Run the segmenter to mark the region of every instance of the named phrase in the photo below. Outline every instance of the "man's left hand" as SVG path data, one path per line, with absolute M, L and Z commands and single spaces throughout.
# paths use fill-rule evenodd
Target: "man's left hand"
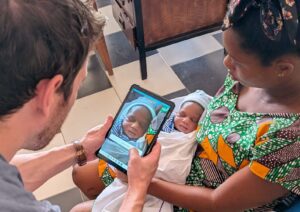
M 112 116 L 108 116 L 105 121 L 104 124 L 97 126 L 89 130 L 87 133 L 80 141 L 83 147 L 87 157 L 87 161 L 90 161 L 96 158 L 95 153 L 100 147 L 104 143 L 105 137 L 112 124 L 113 119 Z

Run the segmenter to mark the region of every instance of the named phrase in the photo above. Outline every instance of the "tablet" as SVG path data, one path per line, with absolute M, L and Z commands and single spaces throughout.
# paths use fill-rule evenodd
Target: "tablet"
M 132 85 L 115 118 L 111 127 L 106 136 L 104 143 L 100 149 L 96 151 L 96 156 L 108 162 L 109 164 L 125 173 L 127 172 L 129 156 L 129 150 L 132 148 L 136 148 L 140 156 L 145 156 L 150 152 L 156 141 L 158 135 L 164 123 L 174 109 L 174 103 L 159 96 L 137 85 Z

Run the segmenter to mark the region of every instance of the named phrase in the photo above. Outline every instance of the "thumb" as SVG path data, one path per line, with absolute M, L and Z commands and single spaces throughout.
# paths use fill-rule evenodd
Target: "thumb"
M 129 154 L 130 155 L 130 159 L 132 159 L 138 157 L 139 157 L 138 151 L 134 148 L 131 148 Z
M 105 136 L 107 132 L 110 128 L 112 124 L 113 120 L 113 117 L 112 116 L 108 116 L 105 121 L 101 128 L 100 128 L 99 132 L 100 136 Z

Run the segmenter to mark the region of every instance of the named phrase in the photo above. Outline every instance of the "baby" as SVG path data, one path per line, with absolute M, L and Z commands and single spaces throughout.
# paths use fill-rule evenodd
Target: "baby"
M 190 165 L 196 149 L 195 134 L 199 119 L 207 107 L 211 99 L 211 97 L 204 92 L 198 90 L 186 96 L 181 103 L 179 108 L 179 112 L 172 114 L 163 127 L 163 132 L 161 132 L 158 139 L 162 147 L 158 170 L 157 171 L 155 177 L 171 182 L 182 184 L 185 184 L 185 179 L 190 170 Z M 93 211 L 118 211 L 119 208 L 127 188 L 127 185 L 122 182 L 118 179 L 115 179 L 96 199 L 93 207 Z M 173 211 L 173 207 L 174 206 L 148 194 L 143 211 L 152 211 L 156 210 L 165 211 Z
M 113 126 L 111 130 L 111 134 L 118 137 L 121 141 L 130 144 L 130 146 L 134 147 L 144 152 L 147 147 L 147 143 L 144 136 L 147 131 L 152 120 L 156 115 L 155 108 L 153 104 L 149 101 L 142 97 L 125 104 L 123 109 L 120 113 Z M 108 138 L 102 146 L 102 150 L 110 154 L 117 156 L 116 158 L 125 163 L 129 160 L 127 145 L 122 145 L 110 140 Z
M 185 133 L 189 133 L 193 131 L 197 128 L 199 120 L 204 111 L 207 107 L 212 98 L 211 96 L 207 95 L 204 91 L 200 90 L 195 91 L 195 92 L 188 95 L 184 98 L 180 105 L 180 110 L 177 112 L 172 114 L 168 120 L 165 123 L 162 129 L 162 131 L 168 132 L 172 132 L 176 130 Z

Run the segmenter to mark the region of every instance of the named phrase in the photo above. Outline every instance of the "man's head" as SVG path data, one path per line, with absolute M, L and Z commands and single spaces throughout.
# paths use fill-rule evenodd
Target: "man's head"
M 77 95 L 78 88 L 86 73 L 85 66 L 89 50 L 91 50 L 93 43 L 100 34 L 102 27 L 93 17 L 89 9 L 78 0 L 0 0 L 0 48 L 0 123 L 4 122 L 26 105 L 29 101 L 35 101 L 35 104 L 40 112 L 46 114 L 47 120 L 37 137 L 41 139 L 44 143 L 48 143 L 60 127 Z M 27 146 L 27 148 L 31 148 L 38 149 L 44 145 L 36 144 L 35 147 Z

